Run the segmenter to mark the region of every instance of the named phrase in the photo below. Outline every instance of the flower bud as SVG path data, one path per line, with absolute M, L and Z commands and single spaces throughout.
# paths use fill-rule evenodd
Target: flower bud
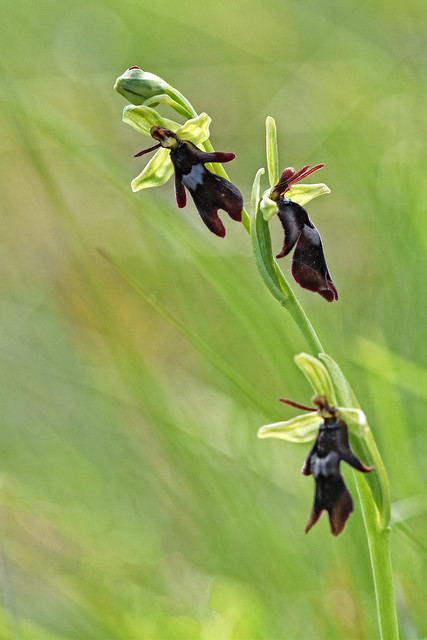
M 135 66 L 126 70 L 116 81 L 114 89 L 128 100 L 135 105 L 140 105 L 146 100 L 155 96 L 167 94 L 171 88 L 163 79 L 152 73 L 142 71 L 139 67 Z

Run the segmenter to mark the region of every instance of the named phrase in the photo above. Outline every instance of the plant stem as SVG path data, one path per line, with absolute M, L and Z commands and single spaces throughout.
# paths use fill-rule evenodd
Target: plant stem
M 390 547 L 390 526 L 382 527 L 379 524 L 378 514 L 369 489 L 364 478 L 353 472 L 356 482 L 368 543 L 376 600 L 379 627 L 381 640 L 398 640 L 399 634 L 394 591 Z
M 312 355 L 316 357 L 324 351 L 321 343 L 314 328 L 305 312 L 289 285 L 275 259 L 274 264 L 279 282 L 279 283 L 283 291 L 286 286 L 286 301 L 282 301 L 282 306 L 286 308 L 295 322 L 304 338 L 309 349 Z

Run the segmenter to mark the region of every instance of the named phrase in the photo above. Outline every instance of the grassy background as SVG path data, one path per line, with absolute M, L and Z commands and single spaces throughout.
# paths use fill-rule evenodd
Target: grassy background
M 252 260 L 248 236 L 240 226 L 227 219 L 227 238 L 221 242 L 204 228 L 191 202 L 182 212 L 174 206 L 172 185 L 132 195 L 129 184 L 145 162 L 131 157 L 148 142 L 120 122 L 124 99 L 111 89 L 116 77 L 134 63 L 157 74 L 181 90 L 199 110 L 211 114 L 213 146 L 239 155 L 228 170 L 248 201 L 253 175 L 265 163 L 264 120 L 270 114 L 278 123 L 282 167 L 326 162 L 321 177 L 332 189 L 332 195 L 314 201 L 308 208 L 323 237 L 328 263 L 341 299 L 330 306 L 317 295 L 297 291 L 329 354 L 341 363 L 366 411 L 389 472 L 394 516 L 392 547 L 402 639 L 426 638 L 426 462 L 427 342 L 425 338 L 427 250 L 426 113 L 426 2 L 336 0 L 177 2 L 15 0 L 7 2 L 0 25 L 2 103 L 0 108 L 2 225 L 0 263 L 1 428 L 0 433 L 0 638 L 32 640 L 330 640 L 377 639 L 375 604 L 366 543 L 358 504 L 342 537 L 332 539 L 325 516 L 306 538 L 303 532 L 311 507 L 313 483 L 299 472 L 308 447 L 255 438 L 259 426 L 296 414 L 276 401 L 283 395 L 307 404 L 312 392 L 291 359 L 305 347 L 294 325 L 264 289 Z M 111 255 L 127 277 L 100 255 L 99 248 Z M 281 247 L 281 231 L 273 223 L 274 246 Z

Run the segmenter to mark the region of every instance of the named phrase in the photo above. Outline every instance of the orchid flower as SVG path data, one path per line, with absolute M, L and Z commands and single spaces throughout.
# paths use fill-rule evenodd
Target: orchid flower
M 286 399 L 280 399 L 284 403 L 309 412 L 286 421 L 267 425 L 259 430 L 258 437 L 263 438 L 274 437 L 295 442 L 306 442 L 315 438 L 314 445 L 307 456 L 302 469 L 303 475 L 313 475 L 315 482 L 315 490 L 314 505 L 305 530 L 306 534 L 318 520 L 324 511 L 328 512 L 332 534 L 336 536 L 342 532 L 349 516 L 353 510 L 353 502 L 340 470 L 341 461 L 344 461 L 355 469 L 364 473 L 372 471 L 374 467 L 365 465 L 352 451 L 349 444 L 349 428 L 363 438 L 363 433 L 369 431 L 365 415 L 359 408 L 338 408 L 329 402 L 336 402 L 331 382 L 325 367 L 318 360 L 306 354 L 300 354 L 296 359 L 297 363 L 312 383 L 315 389 L 324 392 L 315 396 L 312 401 L 316 408 L 307 407 Z
M 313 167 L 307 165 L 297 172 L 292 168 L 286 168 L 282 173 L 279 180 L 268 193 L 264 195 L 261 206 L 270 218 L 272 214 L 277 213 L 283 227 L 285 235 L 282 251 L 275 257 L 280 258 L 286 256 L 295 248 L 292 263 L 292 274 L 296 282 L 302 287 L 318 293 L 329 302 L 338 299 L 338 294 L 329 272 L 324 255 L 321 238 L 319 233 L 302 204 L 323 193 L 328 193 L 329 189 L 324 184 L 312 185 L 294 185 L 312 173 L 322 168 L 324 164 L 319 164 Z

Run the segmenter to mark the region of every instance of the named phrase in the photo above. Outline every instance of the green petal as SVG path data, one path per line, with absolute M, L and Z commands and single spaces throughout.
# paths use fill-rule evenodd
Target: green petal
M 325 396 L 331 406 L 337 406 L 337 402 L 331 379 L 325 367 L 317 358 L 305 353 L 301 353 L 294 357 L 295 362 L 300 369 L 305 375 L 311 384 L 316 394 Z
M 360 438 L 364 437 L 370 430 L 367 420 L 366 416 L 362 410 L 354 408 L 343 408 L 339 407 L 339 411 L 342 418 L 346 423 L 350 432 Z
M 133 105 L 127 105 L 123 111 L 123 122 L 125 122 L 144 135 L 150 136 L 150 131 L 153 126 L 160 126 L 173 131 L 177 131 L 180 127 L 180 125 L 173 121 L 162 117 L 152 108 L 141 105 L 137 106 Z
M 135 192 L 147 188 L 164 184 L 173 174 L 173 166 L 170 157 L 169 149 L 161 148 L 156 153 L 143 170 L 131 183 L 132 190 Z
M 296 443 L 303 443 L 311 441 L 316 437 L 319 427 L 322 422 L 322 418 L 315 412 L 301 415 L 284 422 L 280 422 L 264 426 L 258 431 L 258 438 L 267 438 L 272 437 L 281 439 Z
M 205 141 L 209 138 L 209 126 L 211 122 L 211 118 L 205 113 L 201 113 L 196 117 L 189 120 L 183 125 L 177 129 L 171 129 L 177 132 L 178 136 L 182 139 L 187 140 L 195 144 L 201 143 Z M 166 127 L 170 129 L 172 127 Z
M 286 192 L 285 197 L 290 199 L 298 204 L 302 206 L 311 200 L 320 195 L 325 194 L 329 194 L 331 191 L 327 185 L 322 183 L 312 184 L 307 185 L 303 184 L 297 184 L 293 186 Z

